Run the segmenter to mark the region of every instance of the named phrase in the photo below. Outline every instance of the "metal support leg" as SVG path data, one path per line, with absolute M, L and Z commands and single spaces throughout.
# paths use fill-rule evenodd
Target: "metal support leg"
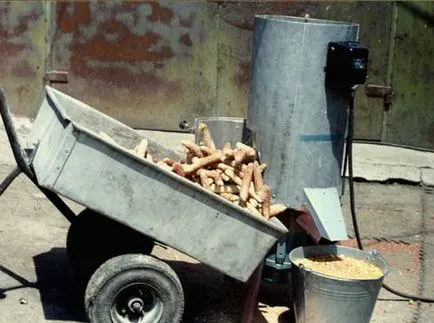
M 0 184 L 0 197 L 3 193 L 15 179 L 21 172 L 20 168 L 16 167 L 15 167 Z
M 254 312 L 257 307 L 258 303 L 258 296 L 259 292 L 260 284 L 262 280 L 262 274 L 264 263 L 262 262 L 257 268 L 248 282 L 247 294 L 246 295 L 241 323 L 252 323 L 253 319 Z
M 51 191 L 41 187 L 37 184 L 35 183 L 37 186 L 47 198 L 62 214 L 68 221 L 72 223 L 76 218 L 77 216 L 63 200 L 55 193 Z

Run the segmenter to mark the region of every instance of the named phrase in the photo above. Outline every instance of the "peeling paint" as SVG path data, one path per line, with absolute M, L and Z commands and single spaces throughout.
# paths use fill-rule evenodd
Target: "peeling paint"
M 56 25 L 62 32 L 67 33 L 78 32 L 80 25 L 89 23 L 91 18 L 90 5 L 89 3 L 85 2 L 67 3 L 69 2 L 60 2 L 56 4 L 56 14 L 57 20 Z
M 12 97 L 12 105 L 16 111 L 34 115 L 42 87 L 47 60 L 46 54 L 51 50 L 48 62 L 49 68 L 68 71 L 70 84 L 54 85 L 133 126 L 153 129 L 176 130 L 180 120 L 192 121 L 193 117 L 222 115 L 242 117 L 246 115 L 250 82 L 251 46 L 255 15 L 270 14 L 301 16 L 308 14 L 314 18 L 351 21 L 361 24 L 360 41 L 370 49 L 369 83 L 385 84 L 391 17 L 391 2 L 346 2 L 338 5 L 309 1 L 189 2 L 166 1 L 104 2 L 76 1 L 31 2 L 0 2 L 0 72 L 3 76 L 1 85 Z M 419 40 L 430 38 L 433 30 L 421 11 L 415 11 L 412 4 L 399 4 L 402 27 L 397 29 L 395 59 L 404 63 L 396 64 L 393 72 L 397 90 L 396 99 L 389 113 L 387 130 L 390 141 L 434 147 L 434 134 L 431 109 L 423 94 L 432 92 L 433 71 L 431 61 L 425 58 L 433 50 L 429 42 Z M 382 99 L 368 98 L 359 90 L 356 94 L 356 134 L 359 139 L 380 140 L 383 122 L 383 103 Z M 48 16 L 52 19 L 49 24 L 44 21 Z M 429 6 L 428 1 L 417 7 Z M 415 61 L 412 56 L 424 58 Z
M 185 45 L 185 46 L 190 47 L 194 44 L 193 43 L 191 39 L 189 34 L 185 33 L 181 35 L 179 39 L 179 43 Z
M 251 65 L 250 61 L 240 61 L 238 65 L 235 76 L 235 83 L 240 87 L 244 87 L 248 88 L 250 86 L 251 74 Z
M 42 89 L 42 85 L 43 69 L 39 68 L 44 65 L 44 51 L 45 46 L 43 37 L 38 36 L 43 34 L 43 11 L 41 3 L 2 2 L 0 6 L 0 73 L 2 77 L 0 86 L 5 90 L 8 101 L 14 113 L 25 114 L 31 116 L 35 113 L 38 99 Z
M 157 2 L 151 2 L 149 3 L 152 9 L 152 13 L 148 16 L 148 18 L 150 22 L 160 22 L 166 24 L 170 24 L 174 16 L 174 13 L 172 9 L 165 7 L 161 5 Z
M 180 16 L 180 25 L 183 27 L 189 28 L 193 27 L 193 25 L 196 19 L 195 15 L 193 13 L 188 16 L 189 17 L 184 17 Z
M 195 115 L 202 111 L 204 105 L 213 108 L 214 77 L 215 67 L 201 63 L 212 61 L 208 56 L 214 53 L 208 48 L 216 45 L 216 38 L 211 38 L 209 34 L 218 35 L 210 30 L 212 13 L 208 4 L 202 4 L 186 6 L 180 4 L 148 2 L 144 3 L 112 3 L 106 6 L 101 6 L 97 3 L 86 3 L 64 2 L 55 4 L 54 24 L 59 26 L 53 38 L 53 67 L 60 70 L 68 70 L 70 74 L 70 84 L 56 86 L 71 94 L 78 94 L 85 100 L 113 116 L 121 115 L 120 120 L 134 126 L 150 128 L 177 129 L 180 118 L 186 115 Z M 124 107 L 124 113 L 112 110 L 120 106 Z M 110 88 L 108 92 L 101 97 L 102 88 Z M 86 94 L 78 92 L 85 84 Z M 198 83 L 202 87 L 198 94 Z

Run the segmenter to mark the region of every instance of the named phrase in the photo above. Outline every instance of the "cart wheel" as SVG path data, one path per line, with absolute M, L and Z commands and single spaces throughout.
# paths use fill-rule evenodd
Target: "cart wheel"
M 88 283 L 85 295 L 85 308 L 90 321 L 94 323 L 104 323 L 108 322 L 121 323 L 133 322 L 148 323 L 176 323 L 181 320 L 184 307 L 184 297 L 181 284 L 175 272 L 165 263 L 151 256 L 131 254 L 114 257 L 107 261 L 93 274 Z
M 68 256 L 72 266 L 80 276 L 87 280 L 99 266 L 107 260 L 113 257 L 124 254 L 130 253 L 151 254 L 155 242 L 150 238 L 119 223 L 114 221 L 91 210 L 86 209 L 73 221 L 68 231 L 66 244 Z

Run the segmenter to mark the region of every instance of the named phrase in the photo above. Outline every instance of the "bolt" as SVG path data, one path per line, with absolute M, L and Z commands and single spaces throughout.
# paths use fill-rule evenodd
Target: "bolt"
M 140 303 L 141 302 L 134 302 L 132 305 L 132 310 L 137 313 L 141 312 L 143 307 L 142 306 Z
M 144 305 L 143 300 L 142 300 L 139 298 L 133 298 L 129 300 L 128 305 L 129 308 L 131 312 L 138 314 L 142 312 L 144 307 Z

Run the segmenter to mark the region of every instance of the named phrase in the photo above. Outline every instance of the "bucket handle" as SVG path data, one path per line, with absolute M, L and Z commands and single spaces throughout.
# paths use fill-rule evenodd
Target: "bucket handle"
M 375 248 L 373 251 L 372 249 L 369 253 L 374 256 L 381 258 L 383 261 L 387 262 L 387 261 Z
M 387 259 L 380 253 L 377 250 L 373 249 L 375 250 L 371 250 L 369 253 L 373 256 L 380 258 L 386 265 L 386 269 L 384 273 L 384 275 L 386 275 L 388 270 L 388 266 L 387 268 L 388 263 Z

